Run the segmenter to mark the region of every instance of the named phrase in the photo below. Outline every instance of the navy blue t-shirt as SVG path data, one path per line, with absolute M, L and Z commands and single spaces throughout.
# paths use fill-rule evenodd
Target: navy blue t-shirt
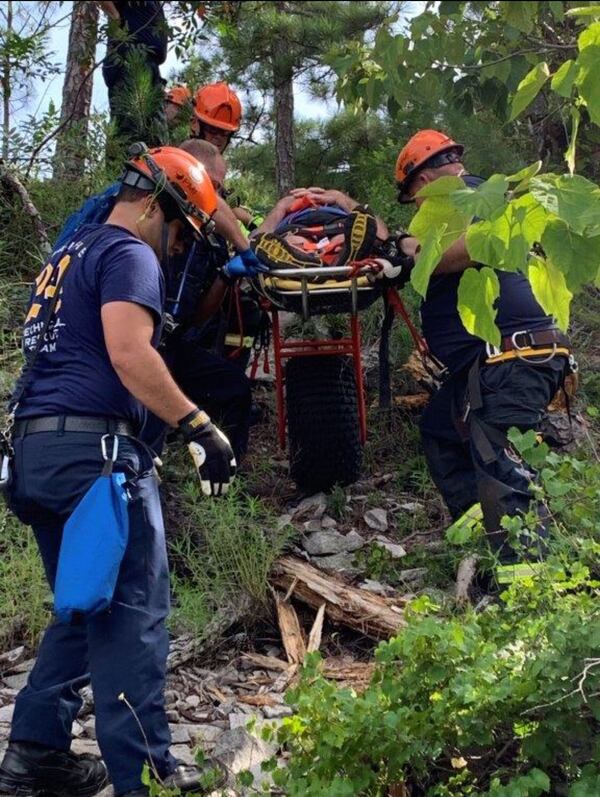
M 89 224 L 81 227 L 69 243 L 55 250 L 36 281 L 24 328 L 23 344 L 25 352 L 31 352 L 36 345 L 60 274 L 66 270 L 57 306 L 43 345 L 35 360 L 31 382 L 17 409 L 17 417 L 22 418 L 65 414 L 98 416 L 127 419 L 138 425 L 143 421 L 145 410 L 123 385 L 111 364 L 105 343 L 101 318 L 101 306 L 116 301 L 135 303 L 149 309 L 156 321 L 152 344 L 158 346 L 164 297 L 164 279 L 157 259 L 150 247 L 123 228 L 109 224 Z
M 485 344 L 481 339 L 470 334 L 464 327 L 457 310 L 458 288 L 463 272 L 432 276 L 426 296 L 421 305 L 422 331 L 431 351 L 452 373 L 461 369 L 483 352 Z M 546 315 L 535 299 L 529 282 L 522 273 L 496 270 L 500 285 L 500 294 L 496 303 L 497 313 L 496 322 L 503 337 L 518 331 L 545 328 L 553 325 L 553 319 Z M 484 179 L 466 175 L 464 181 L 470 187 L 476 187 Z

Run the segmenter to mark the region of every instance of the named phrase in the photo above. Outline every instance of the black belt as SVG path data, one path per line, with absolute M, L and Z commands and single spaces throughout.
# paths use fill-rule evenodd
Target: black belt
M 48 416 L 28 419 L 16 420 L 13 430 L 14 437 L 43 432 L 86 432 L 100 434 L 117 434 L 129 436 L 134 436 L 134 429 L 130 422 L 118 419 L 86 416 L 63 416 Z
M 513 335 L 504 337 L 500 348 L 502 352 L 531 348 L 542 347 L 555 344 L 562 347 L 570 348 L 570 342 L 568 337 L 558 329 L 554 328 L 548 328 L 536 330 L 526 330 L 515 332 Z

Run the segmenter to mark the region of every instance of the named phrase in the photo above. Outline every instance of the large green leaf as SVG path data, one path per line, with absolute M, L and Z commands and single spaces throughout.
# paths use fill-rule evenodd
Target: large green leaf
M 470 257 L 476 262 L 510 271 L 525 270 L 532 245 L 540 241 L 549 216 L 546 210 L 528 193 L 509 203 L 502 214 L 493 220 L 480 222 L 469 227 L 466 237 L 466 244 Z
M 464 187 L 452 193 L 450 197 L 454 205 L 461 211 L 483 219 L 490 219 L 506 205 L 506 194 L 508 187 L 508 180 L 504 175 L 494 174 L 484 183 L 473 189 Z
M 575 105 L 571 109 L 571 117 L 572 121 L 570 142 L 564 156 L 568 166 L 570 174 L 573 175 L 575 171 L 576 159 L 576 146 L 579 127 L 581 115 L 579 110 Z
M 414 288 L 421 296 L 425 297 L 431 275 L 439 263 L 443 253 L 441 238 L 445 232 L 446 226 L 444 225 L 440 228 L 433 228 L 427 233 L 422 241 L 420 251 L 416 260 L 416 264 L 411 273 L 411 283 Z
M 491 268 L 486 267 L 479 269 L 469 268 L 464 271 L 459 284 L 458 293 L 458 310 L 462 323 L 467 331 L 496 346 L 500 344 L 500 332 L 495 322 L 497 310 L 494 306 L 500 292 L 500 283 L 497 275 Z
M 408 231 L 419 240 L 421 247 L 417 261 L 411 275 L 411 284 L 420 295 L 425 296 L 430 277 L 438 264 L 443 254 L 466 230 L 473 215 L 458 210 L 451 201 L 449 194 L 465 184 L 459 177 L 446 176 L 427 185 L 418 194 L 426 199 L 412 220 Z
M 600 5 L 589 5 L 591 6 L 579 7 L 567 10 L 565 13 L 568 16 L 572 16 L 580 18 L 592 17 L 595 18 L 600 18 Z
M 571 96 L 572 90 L 579 68 L 578 64 L 570 58 L 562 64 L 562 65 L 552 77 L 551 87 L 559 96 L 567 98 Z
M 524 33 L 530 33 L 533 27 L 538 8 L 538 2 L 529 2 L 517 0 L 512 0 L 512 2 L 506 2 L 501 4 L 504 17 L 507 23 L 518 30 Z
M 564 273 L 550 260 L 543 260 L 534 256 L 530 261 L 528 271 L 528 276 L 535 298 L 547 314 L 553 316 L 561 329 L 566 331 L 569 323 L 570 305 L 573 295 L 567 286 Z
M 577 62 L 579 66 L 579 71 L 575 80 L 580 96 L 587 106 L 590 117 L 595 124 L 600 124 L 600 22 L 596 22 L 583 31 L 579 38 L 578 44 L 580 52 Z
M 584 284 L 593 282 L 600 267 L 600 236 L 589 238 L 574 233 L 563 221 L 556 219 L 549 222 L 542 237 L 542 246 L 548 258 L 566 274 L 567 288 L 576 293 Z
M 568 224 L 571 229 L 580 234 L 596 235 L 600 233 L 600 188 L 580 175 L 564 175 L 558 176 L 550 174 L 532 178 L 530 185 L 531 193 L 546 209 L 560 218 Z
M 521 81 L 513 98 L 509 121 L 514 120 L 535 98 L 550 76 L 550 72 L 546 62 L 542 62 L 537 64 Z
M 542 161 L 538 161 L 522 169 L 516 173 L 507 177 L 509 183 L 517 182 L 517 185 L 512 189 L 512 194 L 515 195 L 522 193 L 528 189 L 531 178 L 538 174 L 542 166 Z

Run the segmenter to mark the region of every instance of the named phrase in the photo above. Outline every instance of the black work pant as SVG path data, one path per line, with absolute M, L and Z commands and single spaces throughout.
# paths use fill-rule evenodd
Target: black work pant
M 492 550 L 505 562 L 515 561 L 519 555 L 507 544 L 506 533 L 499 527 L 502 516 L 528 512 L 532 498 L 530 485 L 536 474 L 509 449 L 496 440 L 487 438 L 494 455 L 492 460 L 483 456 L 473 432 L 473 424 L 479 421 L 500 433 L 505 433 L 513 426 L 524 432 L 531 429 L 537 430 L 549 404 L 562 382 L 568 367 L 566 357 L 558 356 L 543 365 L 517 359 L 494 365 L 482 365 L 479 372 L 482 406 L 472 411 L 467 436 L 457 420 L 466 408 L 468 368 L 450 377 L 432 398 L 423 415 L 421 422 L 422 444 L 432 478 L 441 493 L 453 519 L 457 518 L 478 500 L 482 506 L 486 530 Z M 543 508 L 539 508 L 542 519 L 538 531 L 544 535 Z
M 97 736 L 116 794 L 140 788 L 143 765 L 151 758 L 161 778 L 173 772 L 176 762 L 169 752 L 170 734 L 164 703 L 164 691 L 169 641 L 165 621 L 169 611 L 169 576 L 164 530 L 157 482 L 150 453 L 138 440 L 119 435 L 119 452 L 114 471 L 126 473 L 129 485 L 129 537 L 110 609 L 76 625 L 52 623 L 45 633 L 26 685 L 17 696 L 10 738 L 16 742 L 34 742 L 58 750 L 70 750 L 73 724 L 82 703 L 79 690 L 91 681 L 94 692 Z M 9 505 L 21 521 L 33 528 L 49 584 L 54 586 L 64 525 L 86 491 L 99 476 L 103 466 L 99 433 L 43 432 L 15 438 L 14 479 L 8 495 Z M 134 711 L 118 698 L 122 693 Z
M 200 335 L 194 329 L 181 338 L 169 342 L 163 356 L 177 384 L 187 397 L 207 413 L 229 438 L 237 460 L 239 464 L 247 449 L 250 424 L 251 403 L 252 399 L 250 381 L 235 362 L 209 352 L 203 347 Z M 160 454 L 164 444 L 166 425 L 150 413 L 142 433 L 142 439 L 155 451 Z

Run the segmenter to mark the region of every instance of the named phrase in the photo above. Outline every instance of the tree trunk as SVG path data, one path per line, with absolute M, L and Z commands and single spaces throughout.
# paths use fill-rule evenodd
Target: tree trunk
M 273 73 L 276 155 L 276 179 L 278 195 L 282 196 L 288 193 L 291 188 L 295 187 L 295 164 L 293 66 L 289 61 L 288 47 L 284 35 L 276 35 L 273 45 Z M 276 2 L 277 13 L 283 14 L 287 13 L 285 1 Z
M 2 87 L 3 103 L 2 136 L 2 157 L 5 162 L 9 157 L 10 106 L 10 100 L 11 88 L 10 84 L 11 72 L 11 68 L 8 44 L 12 30 L 13 12 L 13 5 L 12 0 L 8 0 L 6 15 L 6 51 L 4 59 L 3 57 L 1 83 Z
M 85 149 L 81 144 L 87 140 L 88 121 L 91 103 L 93 83 L 93 69 L 97 38 L 98 14 L 98 4 L 93 2 L 74 2 L 71 20 L 66 68 L 62 94 L 61 123 L 65 125 L 58 139 L 54 161 L 54 178 L 65 178 L 82 176 L 85 159 Z

